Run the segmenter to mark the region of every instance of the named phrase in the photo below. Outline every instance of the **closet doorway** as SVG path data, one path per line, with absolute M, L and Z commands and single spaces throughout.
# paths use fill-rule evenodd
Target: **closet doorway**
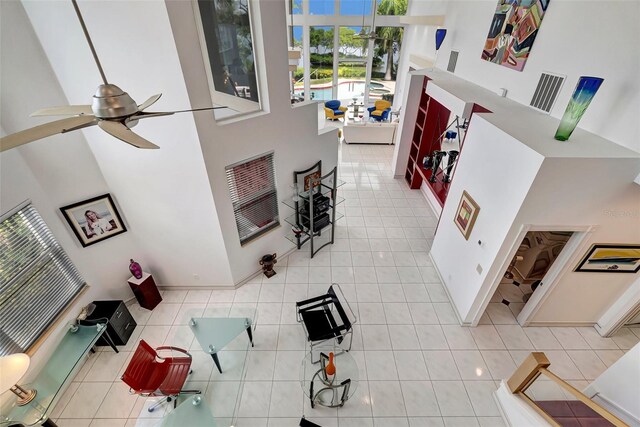
M 569 231 L 528 231 L 520 243 L 514 256 L 509 263 L 491 300 L 487 310 L 490 317 L 500 316 L 517 318 L 520 313 L 535 292 L 543 286 L 545 277 L 575 232 Z

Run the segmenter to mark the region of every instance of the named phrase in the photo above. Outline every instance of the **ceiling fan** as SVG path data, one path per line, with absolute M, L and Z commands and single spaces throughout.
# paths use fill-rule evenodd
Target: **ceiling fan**
M 147 149 L 155 149 L 159 147 L 130 130 L 142 119 L 153 117 L 172 115 L 176 113 L 214 110 L 228 107 L 214 107 L 162 112 L 144 112 L 160 98 L 161 94 L 154 95 L 139 105 L 125 92 L 116 85 L 108 83 L 80 11 L 76 0 L 71 0 L 83 31 L 101 76 L 103 82 L 96 91 L 91 105 L 75 105 L 46 108 L 34 112 L 30 116 L 72 116 L 41 125 L 0 138 L 0 152 L 14 148 L 33 141 L 60 133 L 65 133 L 96 125 L 112 136 L 138 148 Z
M 365 29 L 365 2 L 363 2 L 363 21 L 361 29 L 359 33 L 352 36 L 357 39 L 374 40 L 378 39 L 381 40 L 387 39 L 379 36 L 375 31 L 375 19 L 377 14 L 377 10 L 378 2 L 374 1 L 374 6 L 372 22 L 371 26 L 372 30 L 368 32 Z

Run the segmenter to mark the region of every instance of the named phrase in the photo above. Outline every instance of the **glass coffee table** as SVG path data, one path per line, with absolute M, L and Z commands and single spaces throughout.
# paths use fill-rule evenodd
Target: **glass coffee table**
M 192 318 L 189 322 L 190 328 L 204 352 L 210 354 L 214 362 L 220 373 L 223 373 L 218 356 L 218 352 L 238 337 L 241 333 L 246 332 L 253 348 L 252 323 L 251 318 L 247 317 L 229 318 L 211 317 L 209 318 Z
M 323 371 L 328 359 L 329 351 L 333 351 L 333 349 L 320 349 L 320 360 L 313 363 L 311 353 L 307 353 L 301 364 L 300 373 L 300 383 L 305 395 L 310 399 L 312 409 L 316 404 L 327 407 L 342 407 L 348 399 L 352 397 L 357 390 L 358 384 L 359 369 L 355 360 L 351 354 L 340 349 L 336 348 L 334 352 L 334 363 L 336 368 L 336 372 L 333 379 L 329 380 Z

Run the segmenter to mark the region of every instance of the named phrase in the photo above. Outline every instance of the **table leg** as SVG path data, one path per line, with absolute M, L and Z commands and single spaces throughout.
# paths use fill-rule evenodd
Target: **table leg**
M 119 351 L 115 345 L 113 341 L 107 331 L 105 330 L 103 337 L 105 340 L 117 354 Z
M 218 358 L 217 353 L 216 353 L 211 354 L 211 355 L 220 373 L 222 373 L 221 366 Z
M 53 421 L 49 418 L 48 418 L 43 422 L 42 426 L 45 427 L 58 427 L 58 425 Z
M 251 326 L 248 326 L 246 330 L 250 340 L 252 347 L 254 347 L 254 345 L 252 335 Z

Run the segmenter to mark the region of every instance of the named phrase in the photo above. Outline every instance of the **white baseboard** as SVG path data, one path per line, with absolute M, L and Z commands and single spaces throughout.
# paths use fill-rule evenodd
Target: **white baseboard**
M 535 321 L 528 323 L 526 327 L 576 327 L 594 326 L 597 323 L 594 321 L 565 321 L 567 322 L 559 321 Z

